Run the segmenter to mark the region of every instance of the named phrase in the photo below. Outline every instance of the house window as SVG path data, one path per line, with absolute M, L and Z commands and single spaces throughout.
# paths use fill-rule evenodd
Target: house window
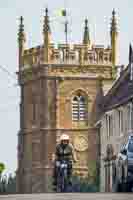
M 122 135 L 123 133 L 123 111 L 122 110 L 118 110 L 118 124 L 119 128 L 118 126 L 119 130 L 119 135 Z
M 72 104 L 72 120 L 75 121 L 85 121 L 86 119 L 87 113 L 87 109 L 86 98 L 83 96 L 79 94 L 79 95 L 73 97 Z
M 112 115 L 106 115 L 106 121 L 107 133 L 107 137 L 113 136 L 113 119 Z
M 113 136 L 113 119 L 112 115 L 110 115 L 108 116 L 109 130 L 109 136 Z
M 130 130 L 131 128 L 131 119 L 132 111 L 130 105 L 128 105 L 127 108 L 127 129 Z

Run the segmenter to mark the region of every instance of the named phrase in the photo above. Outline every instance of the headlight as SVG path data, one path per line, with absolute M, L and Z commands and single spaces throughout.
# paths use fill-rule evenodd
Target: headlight
M 67 164 L 61 164 L 61 168 L 67 168 Z

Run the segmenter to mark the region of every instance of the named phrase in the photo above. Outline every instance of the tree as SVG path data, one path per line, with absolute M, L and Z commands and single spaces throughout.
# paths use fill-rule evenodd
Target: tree
M 4 163 L 0 163 L 0 178 L 2 173 L 5 169 L 5 167 Z
M 6 185 L 5 179 L 2 178 L 2 174 L 5 169 L 5 167 L 4 163 L 0 163 L 0 192 L 1 194 L 4 190 L 5 192 L 5 183 Z

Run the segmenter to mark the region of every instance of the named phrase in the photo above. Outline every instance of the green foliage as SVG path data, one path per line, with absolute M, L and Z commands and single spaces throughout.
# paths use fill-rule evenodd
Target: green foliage
M 0 163 L 0 176 L 5 169 L 5 167 L 4 163 Z

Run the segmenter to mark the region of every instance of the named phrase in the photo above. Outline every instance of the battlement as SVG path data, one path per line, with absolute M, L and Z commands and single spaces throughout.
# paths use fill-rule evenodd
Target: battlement
M 66 65 L 70 64 L 71 66 L 76 65 L 82 66 L 85 65 L 91 65 L 112 66 L 113 76 L 115 76 L 116 72 L 115 66 L 116 66 L 118 62 L 117 49 L 117 38 L 118 34 L 116 24 L 116 20 L 115 13 L 113 10 L 112 15 L 110 35 L 110 46 L 106 47 L 103 46 L 105 45 L 96 45 L 95 42 L 96 41 L 92 42 L 90 35 L 89 27 L 87 18 L 86 20 L 85 18 L 85 24 L 83 34 L 82 41 L 77 44 L 70 44 L 67 39 L 67 36 L 65 43 L 58 44 L 57 46 L 53 43 L 52 42 L 52 37 L 50 25 L 50 22 L 48 14 L 48 10 L 46 7 L 43 26 L 43 40 L 42 44 L 33 48 L 27 49 L 25 49 L 25 47 L 26 39 L 24 30 L 23 17 L 20 18 L 19 33 L 18 33 L 19 55 L 19 69 L 20 71 L 26 68 L 31 67 L 34 65 L 39 66 L 37 65 L 48 64 L 52 64 L 56 65 L 61 64 Z
M 92 45 L 92 46 L 80 44 L 72 44 L 74 45 L 66 44 L 58 44 L 58 46 L 56 49 L 54 44 L 50 44 L 48 48 L 49 50 L 49 64 L 88 64 L 111 64 L 111 52 L 112 54 L 111 48 L 104 48 L 104 46 L 102 45 Z M 44 59 L 44 46 L 37 46 L 37 47 L 24 50 L 23 61 L 23 65 L 24 65 L 45 64 Z

